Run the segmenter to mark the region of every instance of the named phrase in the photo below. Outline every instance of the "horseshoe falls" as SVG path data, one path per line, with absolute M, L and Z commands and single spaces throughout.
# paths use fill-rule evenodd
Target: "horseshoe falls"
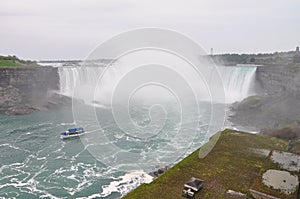
M 254 94 L 254 89 L 252 88 L 255 80 L 255 76 L 256 66 L 218 66 L 217 68 L 222 79 L 223 83 L 224 90 L 226 98 L 226 103 L 232 103 L 237 101 L 241 101 L 250 95 Z M 87 86 L 93 84 L 97 81 L 97 77 L 106 69 L 103 67 L 83 67 L 85 68 L 77 67 L 59 67 L 60 85 L 60 92 L 67 96 L 73 96 L 73 91 L 75 87 L 75 83 L 76 79 L 80 85 L 85 85 Z M 112 69 L 106 78 L 106 82 L 114 81 L 116 80 L 117 72 Z M 78 97 L 82 99 L 89 100 L 84 95 Z

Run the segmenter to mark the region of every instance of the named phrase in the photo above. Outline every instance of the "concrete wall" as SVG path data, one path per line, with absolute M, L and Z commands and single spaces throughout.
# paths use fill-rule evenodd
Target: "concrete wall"
M 269 195 L 252 189 L 250 189 L 250 191 L 252 195 L 255 199 L 280 199 L 280 198 Z

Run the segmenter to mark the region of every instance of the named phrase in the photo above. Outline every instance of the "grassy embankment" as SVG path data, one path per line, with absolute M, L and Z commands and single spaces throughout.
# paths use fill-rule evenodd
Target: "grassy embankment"
M 142 185 L 128 194 L 124 198 L 128 199 L 135 198 L 158 198 L 171 199 L 182 198 L 181 193 L 184 183 L 192 176 L 205 180 L 205 184 L 203 190 L 196 194 L 196 198 L 228 198 L 226 191 L 230 189 L 239 192 L 245 193 L 251 198 L 249 189 L 252 188 L 283 198 L 292 198 L 295 196 L 285 196 L 276 191 L 270 189 L 261 183 L 261 177 L 264 172 L 270 168 L 281 170 L 278 165 L 270 161 L 268 157 L 254 153 L 252 149 L 262 149 L 287 151 L 288 147 L 288 142 L 277 138 L 259 134 L 252 134 L 230 130 L 226 130 L 220 133 L 220 137 L 212 151 L 206 157 L 199 159 L 199 150 L 205 150 L 210 144 L 210 142 L 194 152 L 151 183 Z
M 14 67 L 18 65 L 11 60 L 0 60 L 0 67 Z
M 18 58 L 15 56 L 1 56 L 0 54 L 0 68 L 4 68 L 19 67 L 28 67 L 37 66 L 37 63 L 33 61 L 27 60 L 22 60 Z

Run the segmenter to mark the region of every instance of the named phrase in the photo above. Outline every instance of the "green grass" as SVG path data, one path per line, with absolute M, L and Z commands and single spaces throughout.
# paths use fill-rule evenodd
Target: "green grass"
M 0 60 L 0 67 L 14 67 L 19 65 L 17 64 L 14 62 L 13 61 L 13 60 Z
M 229 189 L 247 194 L 248 197 L 252 197 L 248 189 L 252 187 L 273 194 L 276 196 L 281 196 L 281 193 L 275 192 L 260 184 L 258 180 L 265 171 L 270 168 L 279 169 L 277 165 L 273 163 L 266 157 L 256 155 L 250 150 L 254 148 L 261 149 L 279 150 L 286 151 L 288 146 L 288 142 L 277 138 L 256 134 L 252 134 L 230 130 L 221 131 L 219 138 L 211 152 L 203 158 L 199 159 L 199 150 L 197 150 L 170 169 L 164 174 L 149 184 L 143 184 L 125 196 L 124 199 L 147 198 L 182 199 L 181 194 L 184 184 L 192 176 L 205 180 L 205 186 L 200 192 L 196 194 L 196 198 L 227 198 L 225 192 Z M 205 148 L 210 147 L 210 144 L 202 146 Z M 216 141 L 213 137 L 212 142 Z
M 15 56 L 1 56 L 0 54 L 0 68 L 4 68 L 19 67 L 34 67 L 39 65 L 34 61 L 26 60 L 22 60 L 18 58 Z

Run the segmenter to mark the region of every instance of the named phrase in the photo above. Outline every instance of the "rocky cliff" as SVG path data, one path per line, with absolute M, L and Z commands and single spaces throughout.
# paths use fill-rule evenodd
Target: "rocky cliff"
M 241 102 L 236 103 L 232 106 L 233 114 L 231 117 L 231 121 L 237 125 L 249 127 L 256 127 L 256 130 L 260 130 L 268 128 L 275 128 L 287 126 L 298 126 L 300 123 L 300 68 L 299 64 L 294 64 L 292 65 L 281 65 L 259 66 L 256 72 L 256 84 L 258 84 L 261 89 L 258 95 L 249 97 Z
M 58 73 L 57 68 L 49 67 L 9 67 L 5 68 L 0 68 L 0 114 L 27 114 L 39 110 L 43 110 L 54 107 L 56 105 L 69 100 L 61 96 L 60 96 L 54 92 L 59 89 L 59 77 Z
M 277 65 L 273 66 L 260 66 L 257 68 L 256 75 L 256 79 L 257 81 L 260 85 L 265 93 L 270 94 L 278 94 L 287 93 L 295 96 L 298 97 L 300 96 L 300 66 L 296 65 Z

